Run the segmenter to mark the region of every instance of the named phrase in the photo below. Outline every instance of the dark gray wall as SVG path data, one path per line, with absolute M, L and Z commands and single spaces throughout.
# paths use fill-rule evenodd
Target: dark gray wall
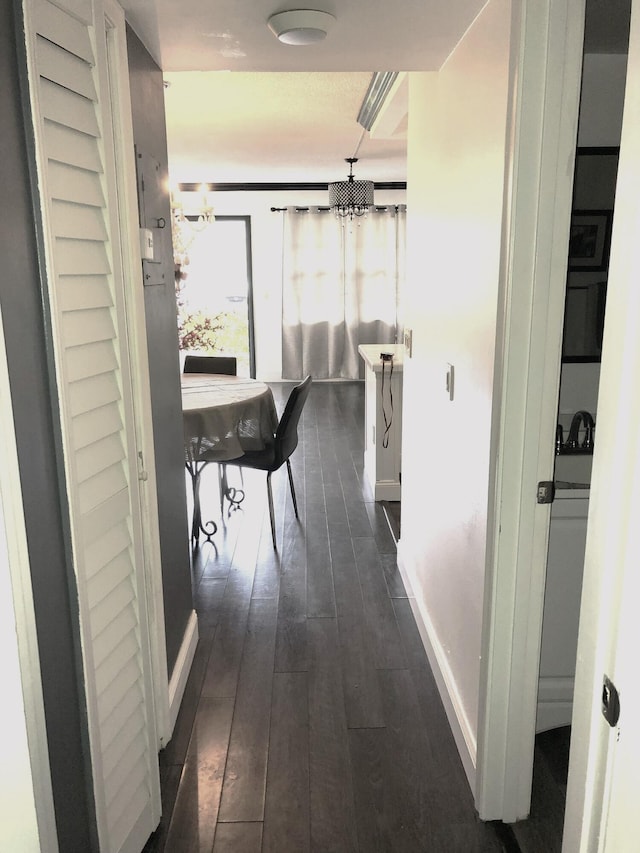
M 24 63 L 17 55 L 13 4 L 8 0 L 0 0 L 0 181 L 6 201 L 0 209 L 0 257 L 2 261 L 0 296 L 15 422 L 32 579 L 55 810 L 60 850 L 66 853 L 85 853 L 97 849 L 89 770 L 85 760 L 86 726 L 76 643 L 78 612 L 71 562 L 67 561 L 64 486 L 56 466 L 57 451 L 55 393 L 50 391 L 35 225 L 28 174 L 28 144 L 19 93 L 18 69 Z
M 193 605 L 190 567 L 180 386 L 180 377 L 168 183 L 168 165 L 162 72 L 133 31 L 128 28 L 127 32 L 134 139 L 137 154 L 152 158 L 160 164 L 158 183 L 153 187 L 148 175 L 144 196 L 144 226 L 154 229 L 155 252 L 162 260 L 164 284 L 145 287 L 145 304 L 158 491 L 158 499 L 168 665 L 171 675 Z M 161 217 L 166 223 L 164 230 L 156 227 Z

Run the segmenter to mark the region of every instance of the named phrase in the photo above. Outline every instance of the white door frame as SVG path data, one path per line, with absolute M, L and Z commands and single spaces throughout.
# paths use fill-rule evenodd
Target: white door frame
M 125 33 L 124 12 L 116 0 L 103 0 L 106 16 L 115 26 L 107 30 L 107 50 L 109 61 L 117 188 L 122 251 L 121 258 L 125 280 L 131 285 L 125 289 L 127 338 L 131 366 L 132 396 L 138 457 L 139 491 L 144 551 L 148 625 L 152 667 L 158 749 L 166 745 L 171 737 L 168 667 L 167 660 L 156 476 L 142 268 L 140 249 L 137 190 L 128 61 Z
M 528 816 L 530 806 L 540 650 L 550 506 L 536 504 L 537 482 L 553 479 L 554 455 L 569 230 L 583 50 L 584 0 L 525 0 L 514 4 L 513 43 L 515 91 L 512 98 L 510 151 L 505 198 L 505 213 L 494 400 L 491 513 L 489 524 L 478 731 L 476 803 L 481 819 L 511 822 Z
M 0 431 L 0 611 L 0 644 L 3 666 L 3 699 L 5 734 L 8 741 L 2 769 L 0 815 L 0 849 L 17 849 L 18 844 L 29 844 L 43 853 L 58 853 L 58 844 L 40 668 L 40 661 L 19 466 L 2 320 L 0 315 Z

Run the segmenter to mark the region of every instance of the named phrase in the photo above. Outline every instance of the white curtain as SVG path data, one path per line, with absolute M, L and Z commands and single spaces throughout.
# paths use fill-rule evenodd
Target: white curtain
M 309 373 L 316 379 L 355 379 L 363 377 L 363 366 L 357 350 L 359 344 L 373 343 L 388 344 L 403 339 L 400 324 L 402 291 L 404 279 L 406 209 L 404 205 L 372 209 L 366 217 L 346 221 L 337 219 L 328 209 L 289 209 L 284 212 L 283 259 L 283 379 L 300 379 Z

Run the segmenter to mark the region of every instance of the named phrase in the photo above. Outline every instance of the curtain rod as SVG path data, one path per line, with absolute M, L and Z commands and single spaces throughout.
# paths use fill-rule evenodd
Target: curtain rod
M 199 183 L 183 182 L 177 185 L 176 189 L 181 192 L 218 192 L 269 191 L 327 191 L 329 183 L 226 183 L 204 182 Z M 406 182 L 374 182 L 374 189 L 379 190 L 406 190 L 407 186 Z
M 272 207 L 270 208 L 272 212 L 284 212 L 288 210 L 292 209 L 296 212 L 307 212 L 312 208 L 308 206 L 294 206 L 292 207 Z M 315 206 L 314 204 L 313 208 L 321 212 L 328 212 L 332 209 L 328 206 Z
M 285 212 L 292 209 L 295 212 L 309 212 L 311 208 L 309 207 L 303 207 L 296 206 L 292 207 L 270 207 L 271 212 Z M 393 205 L 374 205 L 373 210 L 381 212 L 386 210 L 393 209 L 397 212 L 407 205 Z M 320 212 L 327 212 L 331 211 L 331 208 L 326 206 L 313 206 L 314 209 Z

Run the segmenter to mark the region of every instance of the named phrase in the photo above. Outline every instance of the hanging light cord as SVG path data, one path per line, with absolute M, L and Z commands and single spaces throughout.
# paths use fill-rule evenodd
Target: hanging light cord
M 393 372 L 393 358 L 387 360 L 390 362 L 389 379 L 389 394 L 390 412 L 388 418 L 386 413 L 384 396 L 385 374 L 385 365 L 388 361 L 383 358 L 382 363 L 381 390 L 381 398 L 383 419 L 385 427 L 382 440 L 382 447 L 386 449 L 389 444 L 389 435 L 393 418 L 393 397 L 391 380 Z
M 352 156 L 352 157 L 357 159 L 358 157 L 358 153 L 366 133 L 366 129 L 363 129 L 360 135 L 360 137 L 355 150 Z

